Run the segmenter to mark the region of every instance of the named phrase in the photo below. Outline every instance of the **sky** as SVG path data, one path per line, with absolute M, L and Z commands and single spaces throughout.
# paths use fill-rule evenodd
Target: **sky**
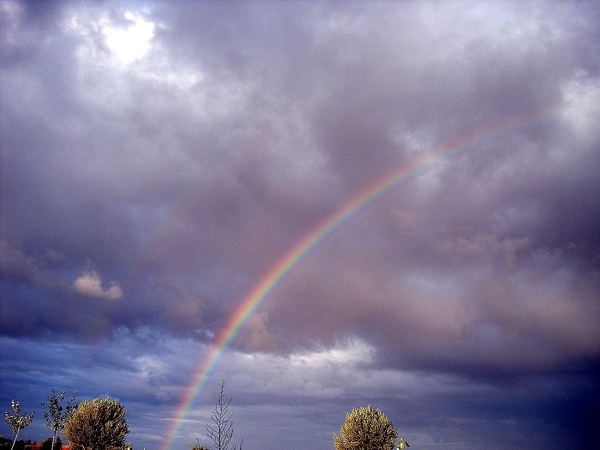
M 206 431 L 222 380 L 235 422 L 232 442 L 246 449 L 333 450 L 333 438 L 352 408 L 371 405 L 384 411 L 413 449 L 592 449 L 600 437 L 600 4 L 592 1 L 396 1 L 373 2 L 271 1 L 0 1 L 0 412 L 10 411 L 10 400 L 20 400 L 22 413 L 35 411 L 34 421 L 19 437 L 40 441 L 50 436 L 40 405 L 53 388 L 86 399 L 116 397 L 126 409 L 130 442 L 136 450 L 189 450 L 196 443 L 211 447 Z M 12 438 L 8 425 L 2 420 L 0 434 Z

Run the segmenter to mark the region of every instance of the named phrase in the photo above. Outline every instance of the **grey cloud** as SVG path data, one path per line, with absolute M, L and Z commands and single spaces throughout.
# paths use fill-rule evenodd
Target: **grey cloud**
M 415 19 L 409 27 L 397 26 L 391 17 L 408 26 L 400 8 L 376 27 L 375 20 L 388 13 L 382 5 L 369 9 L 362 3 L 338 9 L 314 4 L 297 17 L 284 7 L 268 14 L 261 4 L 239 4 L 229 13 L 221 5 L 199 4 L 188 10 L 156 8 L 147 18 L 175 22 L 157 27 L 156 42 L 168 46 L 184 35 L 183 48 L 195 52 L 192 60 L 177 59 L 179 54 L 156 56 L 154 67 L 137 64 L 159 79 L 142 78 L 133 71 L 101 72 L 100 67 L 75 61 L 77 48 L 97 54 L 97 65 L 110 56 L 92 27 L 79 36 L 72 30 L 62 32 L 71 38 L 60 40 L 25 81 L 16 81 L 17 69 L 9 69 L 7 79 L 12 85 L 41 83 L 31 94 L 41 100 L 39 131 L 7 134 L 5 182 L 6 186 L 4 231 L 9 238 L 27 241 L 31 252 L 49 238 L 52 247 L 80 264 L 90 257 L 110 279 L 124 278 L 151 299 L 151 308 L 159 309 L 163 298 L 177 303 L 174 309 L 158 317 L 169 317 L 167 330 L 217 327 L 227 307 L 205 324 L 201 312 L 208 304 L 233 303 L 297 240 L 344 200 L 368 183 L 411 159 L 410 139 L 396 140 L 394 130 L 414 129 L 426 139 L 421 145 L 440 146 L 484 121 L 560 106 L 563 85 L 581 68 L 567 55 L 594 51 L 563 30 L 569 20 L 569 8 L 539 9 L 546 26 L 530 28 L 531 12 L 502 7 L 498 27 L 481 33 L 477 14 L 462 16 L 456 4 L 444 4 L 438 12 L 407 5 Z M 444 260 L 466 268 L 485 257 L 492 272 L 523 268 L 530 251 L 558 251 L 571 243 L 593 260 L 597 218 L 589 213 L 599 190 L 584 158 L 591 143 L 577 145 L 571 164 L 585 170 L 570 180 L 549 155 L 566 144 L 541 125 L 520 131 L 516 136 L 487 144 L 490 148 L 455 159 L 433 177 L 433 189 L 423 191 L 417 181 L 402 187 L 387 201 L 391 210 L 411 217 L 411 230 L 397 229 L 383 207 L 372 220 L 383 245 L 372 247 L 371 264 L 395 265 L 404 277 L 410 265 L 431 266 L 448 275 L 453 269 Z M 161 79 L 160 63 L 173 70 L 188 68 L 199 75 L 189 91 Z M 321 82 L 318 88 L 285 89 L 288 75 Z M 179 119 L 198 101 L 206 107 L 232 104 L 206 117 L 202 113 Z M 144 303 L 139 293 L 122 312 L 133 324 Z M 462 29 L 443 23 L 430 34 L 419 33 L 445 14 L 456 18 Z M 128 263 L 153 269 L 157 283 L 148 285 L 142 270 L 123 272 Z M 344 297 L 330 292 L 335 286 L 325 290 L 335 300 L 320 312 L 331 316 Z M 77 20 L 100 20 L 101 9 L 86 8 Z M 246 53 L 245 71 L 228 60 L 232 53 Z M 271 28 L 257 25 L 270 14 L 282 15 Z M 17 127 L 26 127 L 15 108 L 6 114 Z M 284 22 L 289 30 L 289 41 L 273 39 Z M 479 254 L 467 255 L 467 243 L 479 242 Z M 361 246 L 350 242 L 347 253 L 354 258 Z M 184 287 L 193 276 L 201 280 L 201 287 Z M 327 58 L 315 62 L 308 49 Z M 22 159 L 15 149 L 32 148 Z M 244 46 L 245 30 L 255 37 Z M 238 281 L 226 287 L 234 273 L 239 273 Z M 67 55 L 59 65 L 58 51 Z M 216 273 L 221 281 L 210 287 Z M 107 270 L 116 261 L 122 268 Z M 56 22 L 67 23 L 64 13 Z M 214 57 L 227 59 L 215 65 Z M 232 89 L 219 91 L 223 83 Z
M 334 212 L 388 174 L 399 173 L 420 158 L 453 146 L 462 149 L 402 182 L 372 204 L 353 215 L 301 260 L 247 321 L 215 377 L 232 378 L 231 389 L 247 403 L 240 411 L 250 421 L 252 401 L 286 433 L 287 445 L 297 441 L 282 413 L 296 417 L 328 446 L 345 413 L 360 402 L 379 401 L 395 415 L 423 448 L 455 443 L 481 449 L 506 431 L 517 448 L 543 448 L 562 430 L 583 448 L 594 432 L 567 419 L 556 421 L 551 410 L 582 418 L 597 399 L 598 317 L 600 247 L 598 120 L 599 79 L 598 8 L 591 2 L 441 2 L 284 2 L 152 2 L 142 8 L 133 3 L 3 2 L 2 13 L 0 167 L 1 350 L 8 355 L 21 343 L 37 353 L 23 356 L 24 378 L 19 378 L 19 361 L 2 373 L 2 394 L 35 382 L 32 374 L 65 360 L 69 380 L 83 383 L 87 369 L 101 374 L 98 384 L 84 382 L 90 396 L 107 390 L 120 393 L 142 410 L 134 421 L 160 421 L 145 404 L 167 406 L 179 397 L 199 357 L 255 285 L 298 243 Z M 121 61 L 106 42 L 105 26 L 129 27 L 125 13 L 133 9 L 155 26 L 147 54 L 131 61 Z M 285 369 L 297 355 L 337 352 L 356 339 L 373 351 L 360 368 L 332 362 L 299 382 Z M 421 394 L 412 395 L 387 382 L 406 370 L 422 374 Z M 452 377 L 467 388 L 444 393 L 422 381 L 430 374 Z M 77 360 L 60 351 L 56 359 L 45 359 L 38 346 L 71 344 Z M 144 425 L 136 439 L 157 445 L 157 426 Z M 134 380 L 131 395 L 125 381 L 103 384 L 117 373 Z M 243 430 L 263 445 L 265 438 L 251 424 Z M 574 380 L 579 383 L 573 395 L 559 394 Z M 539 429 L 536 439 L 527 447 L 527 429 Z M 193 445 L 197 429 L 187 433 Z

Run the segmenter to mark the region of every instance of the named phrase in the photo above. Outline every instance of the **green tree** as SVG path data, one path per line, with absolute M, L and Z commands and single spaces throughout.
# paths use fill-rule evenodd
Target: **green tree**
M 371 405 L 355 409 L 346 415 L 345 423 L 341 427 L 340 436 L 334 435 L 334 445 L 336 450 L 393 450 L 398 436 L 398 432 L 385 414 L 380 409 L 373 409 Z
M 227 401 L 224 400 L 224 390 L 225 382 L 224 379 L 220 386 L 220 393 L 217 402 L 213 411 L 211 411 L 211 418 L 215 425 L 214 426 L 206 425 L 208 437 L 214 442 L 217 450 L 228 450 L 231 439 L 234 433 L 233 424 L 234 426 L 234 420 L 231 414 L 228 413 L 229 406 L 232 400 L 231 398 Z M 239 450 L 242 450 L 244 440 L 241 439 Z M 237 446 L 233 445 L 233 450 L 237 450 Z
M 20 405 L 18 401 L 12 400 L 11 402 L 11 406 L 13 413 L 11 416 L 8 412 L 5 412 L 5 419 L 10 427 L 12 431 L 15 435 L 11 448 L 13 450 L 19 433 L 20 431 L 30 425 L 33 419 L 34 412 L 24 415 L 20 416 Z
M 55 449 L 55 447 L 57 432 L 63 430 L 65 422 L 71 413 L 75 411 L 76 408 L 75 401 L 77 395 L 77 391 L 75 391 L 73 397 L 68 401 L 63 414 L 63 403 L 67 392 L 63 391 L 58 395 L 53 387 L 51 390 L 51 395 L 47 397 L 48 403 L 48 409 L 46 412 L 46 406 L 44 402 L 40 403 L 44 412 L 44 417 L 47 421 L 47 425 L 53 432 L 51 449 Z
M 117 399 L 106 398 L 102 399 L 96 398 L 91 401 L 82 401 L 77 408 L 65 421 L 63 435 L 70 443 L 72 450 L 115 450 L 129 448 L 124 439 L 129 432 L 125 416 L 126 410 Z

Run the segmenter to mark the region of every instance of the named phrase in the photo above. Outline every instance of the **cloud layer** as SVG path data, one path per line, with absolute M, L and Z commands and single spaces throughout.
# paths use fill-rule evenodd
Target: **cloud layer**
M 20 395 L 35 408 L 51 388 L 77 390 L 85 396 L 120 395 L 131 403 L 135 447 L 158 448 L 185 389 L 212 341 L 254 286 L 298 243 L 327 219 L 386 178 L 444 154 L 347 219 L 300 261 L 245 324 L 213 375 L 216 385 L 224 377 L 239 407 L 239 432 L 250 447 L 307 446 L 312 449 L 328 448 L 347 411 L 364 403 L 380 404 L 411 444 L 424 449 L 455 445 L 489 449 L 499 436 L 515 448 L 546 448 L 560 435 L 583 449 L 598 436 L 590 425 L 599 414 L 598 367 L 600 352 L 600 105 L 600 9 L 592 2 L 158 2 L 138 3 L 21 2 L 5 0 L 0 3 L 1 130 L 0 201 L 0 350 L 7 361 L 17 347 L 29 349 L 0 373 L 0 402 Z M 175 446 L 183 450 L 200 438 L 215 393 L 207 387 Z M 58 364 L 66 370 L 63 377 L 36 378 Z M 272 423 L 274 436 L 259 432 Z

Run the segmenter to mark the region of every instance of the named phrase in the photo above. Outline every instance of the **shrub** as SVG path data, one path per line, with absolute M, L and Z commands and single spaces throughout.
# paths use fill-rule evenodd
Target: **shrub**
M 117 399 L 113 400 L 109 398 L 97 399 L 81 402 L 73 413 L 69 415 L 64 425 L 64 436 L 70 443 L 72 450 L 87 450 L 124 449 L 129 447 L 125 442 L 125 437 L 130 432 L 125 417 L 126 410 Z
M 334 435 L 334 445 L 336 450 L 393 450 L 398 435 L 397 431 L 386 415 L 380 409 L 374 409 L 369 405 L 366 407 L 362 407 L 358 409 L 354 409 L 346 415 L 346 421 L 341 427 L 340 436 Z

